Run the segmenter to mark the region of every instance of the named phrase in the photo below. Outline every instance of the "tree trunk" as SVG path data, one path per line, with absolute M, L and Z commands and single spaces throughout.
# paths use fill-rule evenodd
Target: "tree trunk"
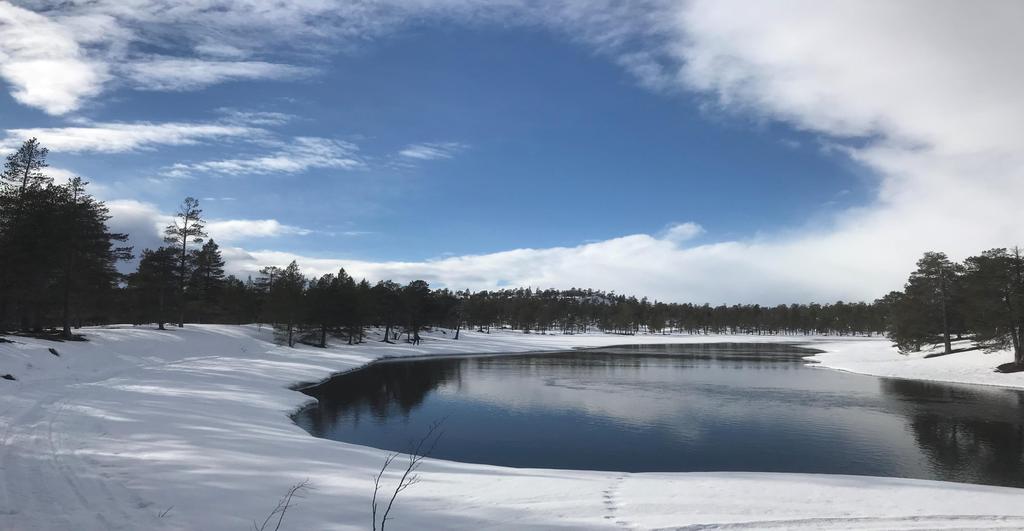
M 1024 322 L 1018 322 L 1017 325 L 1011 328 L 1013 346 L 1014 350 L 1014 362 L 1019 365 L 1024 364 Z
M 187 254 L 187 242 L 188 238 L 187 233 L 188 224 L 186 219 L 184 223 L 184 229 L 182 237 L 182 252 L 180 262 L 178 299 L 179 305 L 179 314 L 178 327 L 183 328 L 185 317 L 185 299 L 184 294 Z
M 327 333 L 327 328 L 325 324 L 321 324 L 321 334 L 320 347 L 325 349 L 327 345 L 326 341 Z
M 951 339 L 949 325 L 947 302 L 946 275 L 945 269 L 940 270 L 940 292 L 942 319 L 944 346 L 944 353 L 949 355 L 952 351 L 951 346 Z
M 158 330 L 165 330 L 164 321 L 164 315 L 165 299 L 164 288 L 161 288 L 158 294 Z
M 63 297 L 62 324 L 62 336 L 66 339 L 71 338 L 72 336 L 70 321 L 70 295 L 69 282 L 66 282 Z
M 65 338 L 71 338 L 72 335 L 71 330 L 70 301 L 72 278 L 72 271 L 74 271 L 75 261 L 75 257 L 74 252 L 70 253 L 66 262 L 66 266 L 63 290 L 63 302 L 62 321 L 63 327 L 62 336 Z

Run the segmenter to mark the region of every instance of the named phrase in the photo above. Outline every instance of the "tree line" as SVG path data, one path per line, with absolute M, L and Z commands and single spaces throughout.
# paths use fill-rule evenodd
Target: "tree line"
M 940 252 L 928 252 L 920 259 L 902 291 L 894 291 L 875 302 L 889 317 L 886 332 L 902 352 L 917 351 L 928 345 L 942 345 L 944 354 L 954 352 L 952 342 L 956 339 L 969 339 L 976 347 L 990 351 L 1013 349 L 1015 366 L 1024 365 L 1024 254 L 1019 247 L 991 249 L 957 263 Z
M 136 258 L 124 235 L 110 231 L 108 207 L 87 193 L 87 183 L 77 177 L 58 185 L 46 173 L 48 151 L 32 138 L 6 159 L 0 181 L 0 329 L 42 334 L 46 328 L 71 339 L 75 327 L 116 322 L 165 324 L 206 323 L 270 323 L 283 343 L 325 346 L 335 337 L 350 343 L 362 342 L 369 327 L 381 327 L 384 341 L 419 341 L 422 329 L 440 327 L 457 339 L 464 328 L 485 331 L 500 327 L 538 333 L 576 334 L 597 331 L 625 334 L 650 333 L 796 335 L 869 335 L 886 333 L 902 351 L 918 350 L 929 344 L 942 344 L 949 353 L 954 338 L 970 338 L 986 349 L 1013 348 L 1017 362 L 1024 360 L 1024 264 L 1019 249 L 993 249 L 956 264 L 941 253 L 925 253 L 904 288 L 873 302 L 846 302 L 766 306 L 669 303 L 591 289 L 546 290 L 523 288 L 478 291 L 433 289 L 423 279 L 401 284 L 386 279 L 375 283 L 355 279 L 343 269 L 331 274 L 306 276 L 296 263 L 266 267 L 244 279 L 225 273 L 225 261 L 217 243 L 208 237 L 199 201 L 186 197 L 164 232 L 164 246 L 139 251 L 137 268 L 126 274 L 118 273 L 117 262 Z
M 14 153 L 7 157 L 0 178 L 0 328 L 40 332 L 45 327 L 59 326 L 63 336 L 71 337 L 72 324 L 101 322 L 117 294 L 121 278 L 115 266 L 118 261 L 132 258 L 131 249 L 123 245 L 128 235 L 113 233 L 108 228 L 109 212 L 105 205 L 87 193 L 87 183 L 76 177 L 65 184 L 56 184 L 45 173 L 48 151 L 34 138 L 27 141 Z

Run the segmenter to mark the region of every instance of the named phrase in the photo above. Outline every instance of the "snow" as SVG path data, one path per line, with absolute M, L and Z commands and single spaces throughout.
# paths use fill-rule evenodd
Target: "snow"
M 809 358 L 820 363 L 820 367 L 885 377 L 1020 388 L 1024 388 L 1024 372 L 1007 374 L 994 372 L 994 368 L 1000 364 L 1013 361 L 1012 351 L 986 353 L 981 350 L 970 350 L 928 358 L 924 356 L 941 353 L 941 348 L 937 347 L 904 355 L 899 354 L 892 346 L 885 347 L 869 342 L 854 342 L 817 343 L 814 347 L 828 351 Z M 970 347 L 967 340 L 953 343 L 954 350 Z
M 993 375 L 990 368 L 1006 359 L 970 352 L 926 360 L 896 355 L 886 340 L 741 336 L 579 335 L 575 336 L 464 332 L 459 342 L 442 333 L 428 334 L 420 345 L 369 343 L 355 346 L 285 348 L 271 343 L 269 329 L 252 326 L 193 325 L 164 331 L 126 326 L 85 330 L 89 341 L 57 343 L 21 338 L 0 345 L 0 373 L 14 373 L 18 381 L 0 380 L 0 530 L 185 529 L 251 529 L 253 519 L 261 521 L 290 486 L 307 478 L 313 487 L 286 515 L 284 529 L 369 529 L 371 483 L 386 454 L 376 449 L 314 438 L 292 423 L 288 415 L 310 399 L 288 386 L 322 379 L 382 357 L 557 350 L 571 347 L 637 343 L 800 341 L 828 352 L 815 357 L 828 367 L 880 375 L 1023 386 L 1021 375 Z M 1024 528 L 1024 511 L 1018 489 L 914 480 L 828 475 L 743 473 L 636 474 L 508 468 L 427 459 L 422 470 L 423 482 L 402 493 L 387 529 L 583 529 L 908 528 Z M 397 475 L 388 475 L 384 487 L 394 484 Z

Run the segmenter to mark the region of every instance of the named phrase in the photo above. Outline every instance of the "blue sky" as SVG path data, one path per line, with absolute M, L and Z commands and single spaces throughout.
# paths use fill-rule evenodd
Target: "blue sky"
M 98 184 L 118 181 L 135 190 L 132 196 L 171 211 L 185 195 L 236 200 L 202 202 L 207 215 L 218 218 L 269 218 L 314 231 L 308 236 L 286 235 L 273 243 L 277 249 L 323 256 L 341 256 L 372 260 L 420 260 L 440 255 L 494 252 L 510 248 L 564 246 L 629 234 L 656 232 L 674 222 L 696 220 L 712 235 L 735 237 L 797 224 L 827 206 L 864 200 L 869 183 L 857 177 L 843 158 L 826 154 L 814 139 L 784 126 L 759 124 L 743 117 L 725 117 L 701 110 L 702 98 L 689 94 L 653 92 L 640 86 L 628 73 L 586 49 L 539 29 L 446 27 L 415 28 L 335 55 L 315 73 L 294 81 L 258 80 L 231 82 L 188 92 L 144 92 L 128 89 L 111 92 L 110 100 L 84 112 L 96 121 L 208 121 L 222 118 L 226 110 L 290 114 L 289 122 L 268 128 L 287 144 L 290 137 L 312 136 L 353 142 L 364 165 L 354 169 L 314 168 L 298 173 L 224 176 L 199 170 L 189 181 L 159 176 L 168 165 L 264 153 L 266 148 L 233 142 L 143 151 L 125 155 L 52 155 L 53 164 L 84 173 Z M 399 155 L 410 144 L 460 144 L 445 158 L 422 160 Z M 24 112 L 24 126 L 38 125 L 41 112 Z M 18 106 L 8 97 L 4 107 Z
M 123 10 L 116 2 L 0 4 L 0 57 L 7 59 L 0 105 L 5 149 L 32 133 L 51 146 L 55 176 L 82 174 L 112 206 L 115 226 L 132 232 L 137 246 L 157 245 L 157 227 L 186 195 L 198 197 L 237 274 L 294 257 L 313 275 L 343 266 L 368 277 L 426 278 L 436 285 L 482 288 L 513 284 L 562 287 L 585 285 L 678 300 L 752 302 L 873 297 L 897 286 L 918 252 L 947 242 L 926 212 L 956 198 L 915 194 L 959 164 L 991 167 L 988 161 L 963 161 L 961 145 L 980 142 L 971 152 L 1012 149 L 932 121 L 926 116 L 965 96 L 953 89 L 924 95 L 959 67 L 954 57 L 930 70 L 879 76 L 944 57 L 943 24 L 954 25 L 955 12 L 903 37 L 893 30 L 914 11 L 834 6 L 807 8 L 805 14 L 758 12 L 748 4 L 652 1 L 620 6 L 598 0 L 543 3 L 511 2 L 504 9 L 471 0 L 339 4 L 328 0 L 256 10 L 210 0 L 183 5 L 174 17 L 163 0 L 151 0 Z M 1005 106 L 997 89 L 990 99 L 968 98 L 966 121 Z M 976 34 L 954 35 L 952 46 L 962 52 L 968 43 L 998 59 L 1005 43 L 977 42 Z M 1009 94 L 1017 78 L 991 80 Z M 994 245 L 1015 231 L 989 230 Z M 881 250 L 897 252 L 889 263 L 875 257 Z M 920 45 L 885 47 L 889 40 Z M 206 17 L 215 5 L 225 16 Z M 864 38 L 878 45 L 852 47 Z

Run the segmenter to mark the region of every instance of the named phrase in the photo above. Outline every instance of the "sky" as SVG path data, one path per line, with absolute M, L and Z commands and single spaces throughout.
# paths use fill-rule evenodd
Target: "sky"
M 51 150 L 49 171 L 58 181 L 79 174 L 111 209 L 113 229 L 130 233 L 136 250 L 160 245 L 160 230 L 185 196 L 196 196 L 232 273 L 245 277 L 266 266 L 297 262 L 310 276 L 345 269 L 358 278 L 426 279 L 434 287 L 489 289 L 504 287 L 590 287 L 669 301 L 763 304 L 871 300 L 900 287 L 923 251 L 940 249 L 957 258 L 1024 241 L 1018 206 L 1024 190 L 1024 34 L 1018 31 L 1024 8 L 1019 2 L 690 1 L 532 0 L 298 0 L 290 3 L 247 0 L 0 0 L 0 148 L 7 153 L 33 135 Z

